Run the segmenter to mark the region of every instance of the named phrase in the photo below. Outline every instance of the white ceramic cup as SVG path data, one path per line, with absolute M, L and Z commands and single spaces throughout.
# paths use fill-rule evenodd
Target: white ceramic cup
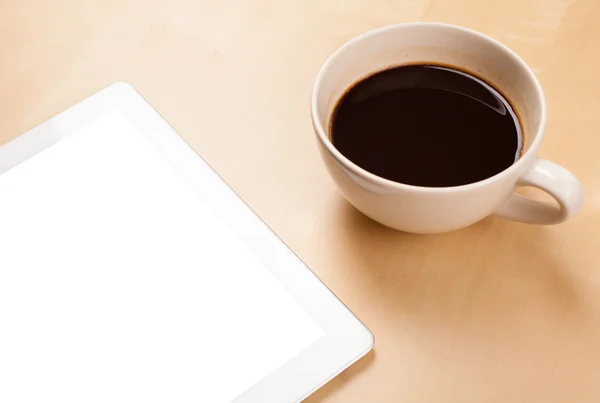
M 345 198 L 361 212 L 384 225 L 403 231 L 419 233 L 433 233 L 449 231 L 468 226 L 492 214 L 517 221 L 536 224 L 555 224 L 566 220 L 579 210 L 582 202 L 582 188 L 576 177 L 566 169 L 554 163 L 535 157 L 543 136 L 546 120 L 546 106 L 542 89 L 533 72 L 518 55 L 497 41 L 484 35 L 462 27 L 436 23 L 408 23 L 389 26 L 366 33 L 346 43 L 327 60 L 316 78 L 312 96 L 312 120 L 321 153 L 329 172 Z M 459 67 L 482 77 L 498 88 L 511 102 L 517 111 L 523 127 L 525 142 L 524 155 L 510 167 L 490 178 L 462 186 L 439 188 L 413 186 L 388 180 L 370 173 L 350 161 L 335 148 L 329 137 L 330 118 L 336 103 L 349 87 L 363 78 L 386 68 L 415 62 L 438 63 Z M 556 200 L 557 204 L 539 202 L 514 193 L 517 186 L 533 186 L 546 192 Z

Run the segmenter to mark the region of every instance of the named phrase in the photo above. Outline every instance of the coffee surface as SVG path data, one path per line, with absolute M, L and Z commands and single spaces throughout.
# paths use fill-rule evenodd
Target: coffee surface
M 484 180 L 508 168 L 520 157 L 523 141 L 518 119 L 509 102 L 492 86 L 480 79 L 462 71 L 436 65 L 410 65 L 396 67 L 376 73 L 358 82 L 341 97 L 332 116 L 330 128 L 331 141 L 338 150 L 351 161 L 371 173 L 396 182 L 417 186 L 436 187 L 459 186 Z

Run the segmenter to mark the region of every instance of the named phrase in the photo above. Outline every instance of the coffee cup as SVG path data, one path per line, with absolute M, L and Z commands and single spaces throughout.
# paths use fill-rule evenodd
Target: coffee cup
M 355 208 L 379 223 L 398 230 L 417 233 L 436 233 L 454 230 L 471 225 L 492 214 L 519 222 L 544 225 L 562 223 L 580 210 L 583 196 L 581 185 L 575 176 L 565 168 L 536 156 L 544 134 L 546 119 L 546 105 L 542 89 L 531 68 L 514 52 L 496 40 L 466 28 L 440 23 L 407 23 L 388 26 L 368 32 L 349 41 L 330 56 L 318 74 L 313 88 L 311 112 L 319 149 L 328 171 L 342 194 Z M 483 180 L 458 186 L 444 187 L 417 186 L 393 181 L 374 174 L 352 162 L 335 147 L 330 136 L 331 119 L 337 103 L 344 93 L 363 78 L 388 68 L 417 63 L 429 63 L 456 67 L 463 70 L 473 72 L 495 86 L 509 99 L 519 115 L 523 131 L 524 141 L 522 154 L 512 165 L 500 172 Z M 552 203 L 531 199 L 515 192 L 518 186 L 535 187 L 549 194 L 557 203 Z

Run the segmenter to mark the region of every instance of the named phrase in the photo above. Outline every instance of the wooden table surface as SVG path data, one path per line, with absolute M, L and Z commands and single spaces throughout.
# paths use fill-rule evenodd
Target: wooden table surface
M 0 143 L 4 143 L 113 82 L 130 81 L 376 335 L 376 350 L 308 399 L 310 403 L 414 402 L 598 402 L 600 398 L 600 72 L 600 3 L 596 0 L 283 0 L 79 0 L 0 0 Z M 319 158 L 309 118 L 309 105 L 312 82 L 322 63 L 338 46 L 365 30 L 405 21 L 443 21 L 476 29 L 501 41 L 519 53 L 535 70 L 546 92 L 549 109 L 547 132 L 539 155 L 566 166 L 580 178 L 586 194 L 582 212 L 569 222 L 555 227 L 536 227 L 490 218 L 467 229 L 442 235 L 420 236 L 396 232 L 380 226 L 355 211 L 340 197 Z

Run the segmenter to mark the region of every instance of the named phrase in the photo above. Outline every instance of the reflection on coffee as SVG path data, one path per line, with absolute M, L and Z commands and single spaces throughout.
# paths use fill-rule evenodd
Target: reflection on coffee
M 523 147 L 523 137 L 520 123 L 509 102 L 492 85 L 464 71 L 443 66 L 423 64 L 394 67 L 374 74 L 353 85 L 340 99 L 334 111 L 330 124 L 330 137 L 335 147 L 352 162 L 375 175 L 400 183 L 418 186 L 435 187 L 459 186 L 484 180 L 508 168 L 520 157 Z

